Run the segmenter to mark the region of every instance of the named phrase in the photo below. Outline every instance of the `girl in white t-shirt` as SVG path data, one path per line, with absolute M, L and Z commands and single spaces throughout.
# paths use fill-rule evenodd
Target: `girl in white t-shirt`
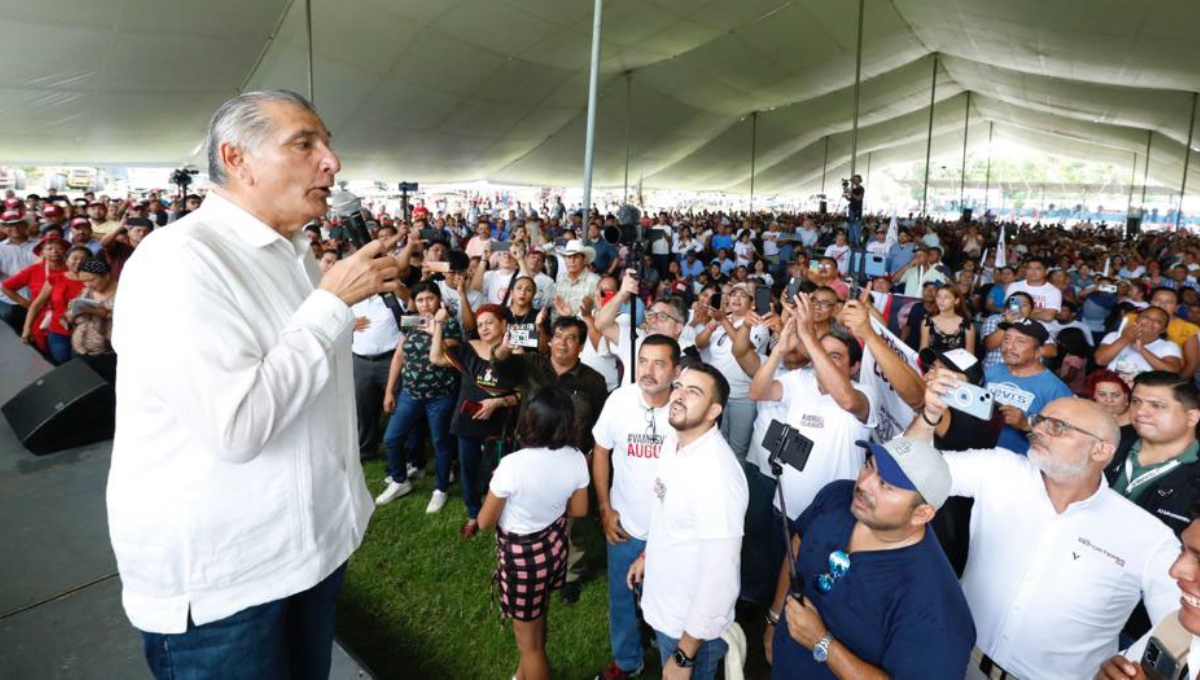
M 550 668 L 546 651 L 546 614 L 552 590 L 561 588 L 565 581 L 568 555 L 567 518 L 587 515 L 589 474 L 586 459 L 576 447 L 578 429 L 570 393 L 551 385 L 533 393 L 520 418 L 516 437 L 523 448 L 502 458 L 489 485 L 489 492 L 477 519 L 481 529 L 497 526 L 498 566 L 493 577 L 504 616 L 511 618 L 521 658 L 516 676 L 530 680 L 550 678 Z

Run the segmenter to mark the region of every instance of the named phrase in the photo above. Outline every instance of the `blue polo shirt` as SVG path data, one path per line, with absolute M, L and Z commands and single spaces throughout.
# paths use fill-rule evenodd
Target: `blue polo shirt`
M 706 269 L 706 265 L 698 258 L 689 264 L 685 257 L 681 264 L 681 272 L 685 277 L 696 278 Z
M 732 251 L 734 245 L 734 241 L 732 235 L 723 235 L 719 234 L 711 237 L 710 248 L 714 253 L 719 249 L 723 248 Z
M 976 637 L 972 616 L 958 581 L 933 532 L 929 528 L 920 542 L 900 549 L 857 552 L 850 555 L 851 567 L 826 595 L 812 586 L 814 576 L 827 572 L 830 552 L 846 549 L 856 522 L 850 508 L 855 482 L 843 479 L 828 484 L 791 526 L 802 538 L 796 566 L 805 596 L 813 603 L 834 638 L 865 662 L 883 670 L 892 678 L 963 678 Z M 796 678 L 835 678 L 826 665 L 817 663 L 810 652 L 789 635 L 785 617 L 781 617 L 773 638 L 772 680 Z
M 1028 416 L 1040 413 L 1049 402 L 1059 398 L 1073 396 L 1069 388 L 1052 371 L 1044 370 L 1032 376 L 1022 377 L 1014 376 L 1004 363 L 985 368 L 988 390 L 993 394 L 997 408 L 1002 405 L 1016 406 Z M 1029 446 L 1027 434 L 1005 424 L 997 445 L 1022 455 L 1027 453 Z

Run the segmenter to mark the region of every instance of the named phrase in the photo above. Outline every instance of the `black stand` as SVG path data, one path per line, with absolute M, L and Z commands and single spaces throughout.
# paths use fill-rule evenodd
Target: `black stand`
M 796 556 L 790 530 L 790 517 L 788 513 L 782 487 L 783 462 L 780 457 L 787 443 L 785 437 L 780 437 L 775 448 L 771 453 L 768 461 L 776 482 L 777 496 L 780 504 L 780 508 L 783 518 L 783 536 L 785 543 L 790 581 L 790 590 L 793 594 L 798 596 L 801 591 L 796 569 Z
M 770 425 L 762 443 L 771 452 L 768 461 L 776 482 L 777 494 L 784 523 L 783 532 L 788 559 L 791 593 L 798 597 L 802 592 L 796 571 L 796 555 L 794 551 L 789 528 L 790 520 L 783 491 L 782 473 L 784 464 L 803 472 L 814 443 L 794 428 L 775 420 Z

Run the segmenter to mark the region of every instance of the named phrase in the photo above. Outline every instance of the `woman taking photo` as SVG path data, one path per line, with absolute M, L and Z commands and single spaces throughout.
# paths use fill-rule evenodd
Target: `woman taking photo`
M 460 532 L 461 537 L 472 538 L 477 532 L 483 487 L 481 483 L 489 466 L 480 465 L 485 457 L 499 456 L 505 432 L 513 407 L 518 405 L 517 384 L 501 377 L 494 370 L 491 359 L 494 348 L 504 339 L 507 325 L 505 309 L 497 305 L 485 304 L 474 312 L 479 338 L 447 349 L 441 332 L 450 316 L 444 307 L 436 312 L 429 360 L 434 367 L 454 367 L 461 375 L 457 398 L 450 426 L 450 433 L 457 437 L 463 495 L 468 517 Z
M 921 329 L 919 349 L 930 348 L 936 350 L 964 349 L 973 355 L 975 351 L 975 328 L 970 322 L 961 294 L 953 287 L 944 287 L 937 290 L 935 297 L 936 311 L 933 315 L 927 316 Z
M 407 436 L 424 414 L 435 453 L 436 486 L 425 512 L 434 513 L 439 512 L 446 502 L 454 444 L 448 431 L 459 386 L 459 375 L 453 368 L 432 365 L 430 358 L 433 334 L 441 334 L 446 352 L 457 345 L 462 336 L 459 324 L 452 316 L 440 322 L 435 317 L 441 308 L 441 293 L 437 283 L 424 281 L 412 286 L 411 297 L 419 319 L 414 327 L 404 327 L 392 361 L 384 399 L 384 411 L 392 414 L 384 435 L 388 466 L 387 488 L 376 498 L 376 505 L 384 505 L 411 492 L 412 487 L 408 477 L 405 443 Z
M 68 307 L 65 318 L 72 329 L 71 345 L 74 355 L 80 357 L 110 383 L 115 382 L 116 356 L 113 352 L 111 342 L 112 314 L 115 301 L 116 284 L 111 275 L 110 267 L 104 260 L 93 258 L 83 262 L 79 269 L 79 277 L 85 288 Z
M 577 439 L 574 409 L 569 392 L 550 385 L 533 393 L 518 426 L 516 435 L 522 449 L 504 457 L 495 471 L 477 524 L 484 529 L 497 526 L 497 568 L 493 576 L 503 615 L 511 620 L 521 658 L 515 676 L 524 680 L 544 680 L 550 677 L 550 664 L 546 654 L 547 612 L 552 590 L 560 589 L 565 582 L 568 552 L 566 529 L 567 519 L 587 516 L 589 473 L 585 457 L 573 444 Z

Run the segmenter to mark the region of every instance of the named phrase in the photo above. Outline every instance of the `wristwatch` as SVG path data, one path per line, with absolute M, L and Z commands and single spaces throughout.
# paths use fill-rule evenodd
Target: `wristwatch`
M 821 639 L 814 646 L 812 651 L 814 660 L 823 664 L 827 662 L 828 658 L 828 651 L 833 639 L 832 634 L 827 631 Z
M 682 668 L 692 668 L 695 664 L 695 659 L 689 656 L 680 648 L 677 646 L 672 655 L 676 665 Z

